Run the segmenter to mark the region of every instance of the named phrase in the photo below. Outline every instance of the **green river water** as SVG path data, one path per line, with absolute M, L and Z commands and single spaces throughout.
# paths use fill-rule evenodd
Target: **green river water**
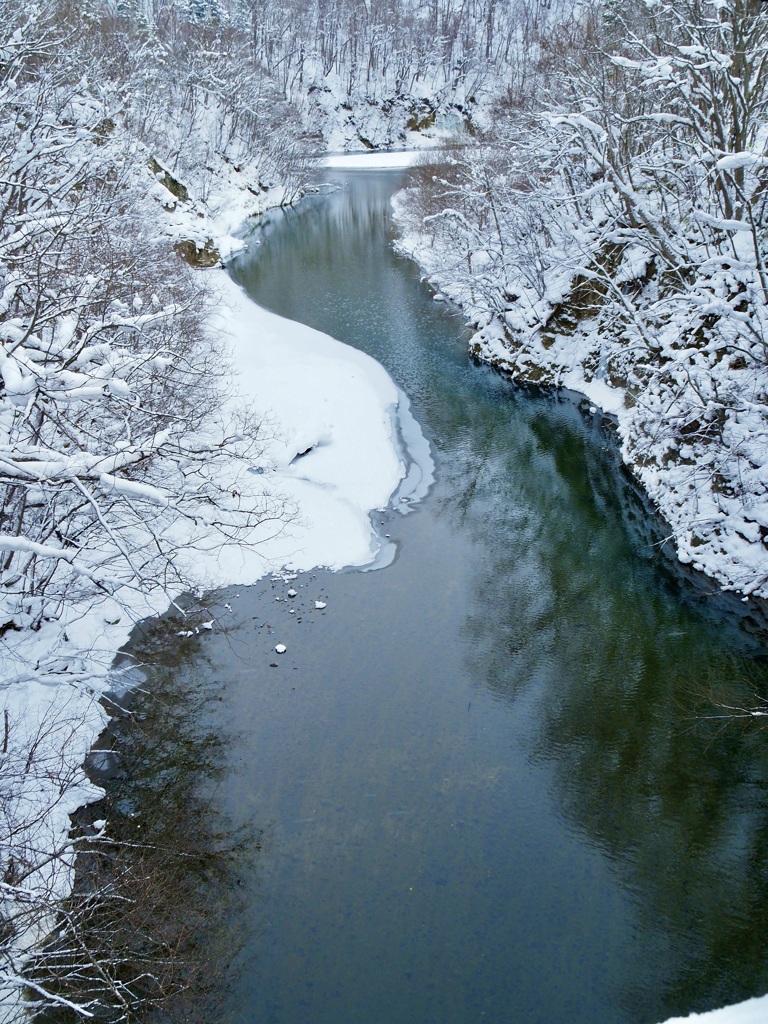
M 659 547 L 646 511 L 618 464 L 612 429 L 574 396 L 527 392 L 467 358 L 461 319 L 431 298 L 412 263 L 396 258 L 390 247 L 389 198 L 399 179 L 397 172 L 336 175 L 343 188 L 264 219 L 230 272 L 259 303 L 367 351 L 381 361 L 408 396 L 434 452 L 437 479 L 425 501 L 405 515 L 392 509 L 373 518 L 398 546 L 394 564 L 374 572 L 315 573 L 293 580 L 298 597 L 286 598 L 289 583 L 277 580 L 215 594 L 208 605 L 216 616 L 230 603 L 234 627 L 202 638 L 173 673 L 178 702 L 192 681 L 205 677 L 210 720 L 225 760 L 213 799 L 223 814 L 258 831 L 259 848 L 243 877 L 230 922 L 237 954 L 213 1001 L 226 1021 L 254 1024 L 644 1024 L 768 992 L 768 733 L 720 718 L 714 701 L 749 702 L 768 685 L 761 634 L 727 605 L 677 571 Z M 275 669 L 273 647 L 278 640 L 289 648 Z

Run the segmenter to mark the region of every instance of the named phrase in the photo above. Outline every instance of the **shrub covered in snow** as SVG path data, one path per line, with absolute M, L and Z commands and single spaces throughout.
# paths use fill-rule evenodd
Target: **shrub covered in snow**
M 724 0 L 716 4 L 687 0 L 682 3 L 639 4 L 585 12 L 571 44 L 557 51 L 556 38 L 541 41 L 533 70 L 539 84 L 533 98 L 513 92 L 499 109 L 493 132 L 476 148 L 452 155 L 442 176 L 422 176 L 398 201 L 403 248 L 417 257 L 440 290 L 458 301 L 478 327 L 472 351 L 522 379 L 575 388 L 617 416 L 625 460 L 649 492 L 673 534 L 680 558 L 716 578 L 723 588 L 768 597 L 768 341 L 767 192 L 768 16 L 758 0 Z

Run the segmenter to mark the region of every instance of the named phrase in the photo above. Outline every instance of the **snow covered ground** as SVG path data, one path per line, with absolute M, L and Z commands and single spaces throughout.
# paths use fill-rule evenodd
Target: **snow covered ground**
M 699 1014 L 692 1014 L 683 1018 L 679 1017 L 669 1019 L 663 1024 L 704 1024 L 764 1024 L 768 1019 L 768 995 L 761 998 L 754 998 L 729 1007 Z
M 219 583 L 247 583 L 278 570 L 305 571 L 315 567 L 338 568 L 387 562 L 393 553 L 371 527 L 370 512 L 392 501 L 405 508 L 401 498 L 418 500 L 429 489 L 434 467 L 426 440 L 412 415 L 407 399 L 376 360 L 309 327 L 286 320 L 254 304 L 221 268 L 210 271 L 217 294 L 216 330 L 224 334 L 232 353 L 235 387 L 232 399 L 270 417 L 273 435 L 256 474 L 297 509 L 293 521 L 277 533 L 268 528 L 243 550 L 230 549 L 220 557 L 215 568 Z M 253 212 L 253 196 L 235 182 L 207 202 L 212 215 L 201 233 L 199 218 L 191 211 L 174 211 L 168 230 L 181 236 L 212 234 L 221 253 L 230 253 L 243 245 L 234 232 Z M 368 167 L 406 167 L 421 158 L 417 152 L 410 151 L 324 158 L 321 165 L 340 168 L 348 158 Z M 276 204 L 282 198 L 278 189 L 267 201 Z
M 308 327 L 288 321 L 255 305 L 225 275 L 217 282 L 222 291 L 221 325 L 232 340 L 241 398 L 273 417 L 278 429 L 258 469 L 270 485 L 297 507 L 297 519 L 276 535 L 254 539 L 256 546 L 226 554 L 227 563 L 217 566 L 225 582 L 252 582 L 269 570 L 306 570 L 320 565 L 334 569 L 389 561 L 392 553 L 372 529 L 369 512 L 388 503 L 391 498 L 418 498 L 426 492 L 432 477 L 432 462 L 428 447 L 403 395 L 383 368 L 370 357 Z

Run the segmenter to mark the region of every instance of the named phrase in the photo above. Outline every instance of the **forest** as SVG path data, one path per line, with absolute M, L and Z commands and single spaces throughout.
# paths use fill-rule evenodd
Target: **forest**
M 759 0 L 548 0 L 41 0 L 0 0 L 0 652 L 7 698 L 0 751 L 0 943 L 2 1020 L 52 1007 L 111 1020 L 136 1020 L 149 987 L 77 946 L 79 916 L 72 912 L 72 955 L 45 957 L 30 969 L 30 949 L 47 934 L 67 895 L 79 840 L 60 835 L 60 819 L 84 800 L 78 722 L 22 711 L 13 693 L 87 680 L 107 670 L 113 652 L 66 649 L 68 622 L 105 601 L 130 609 L 136 594 L 162 608 L 183 590 L 200 591 L 193 552 L 242 544 L 259 525 L 287 522 L 294 511 L 248 469 L 273 429 L 264 415 L 233 406 L 230 360 L 214 325 L 218 296 L 205 271 L 226 259 L 239 219 L 296 202 L 313 186 L 313 159 L 325 152 L 425 147 L 432 159 L 411 171 L 395 205 L 399 252 L 415 258 L 433 288 L 456 304 L 473 329 L 471 353 L 522 383 L 575 390 L 615 420 L 623 460 L 656 508 L 679 559 L 742 598 L 768 598 L 768 12 Z

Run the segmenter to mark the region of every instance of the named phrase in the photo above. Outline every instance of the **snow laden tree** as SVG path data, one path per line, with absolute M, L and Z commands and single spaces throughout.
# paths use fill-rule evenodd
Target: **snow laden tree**
M 654 498 L 667 506 L 681 557 L 701 566 L 719 565 L 724 584 L 746 593 L 765 591 L 768 518 L 765 466 L 768 389 L 768 280 L 766 276 L 768 76 L 768 16 L 758 0 L 690 1 L 641 9 L 634 28 L 625 25 L 622 46 L 599 53 L 597 74 L 588 66 L 574 77 L 584 98 L 578 111 L 552 119 L 585 182 L 568 192 L 581 228 L 574 249 L 579 262 L 569 290 L 587 294 L 587 303 L 614 319 L 596 332 L 595 356 L 608 381 L 623 386 L 631 408 L 624 457 L 640 469 Z
M 756 0 L 685 0 L 681 3 L 606 5 L 585 14 L 577 26 L 579 48 L 558 46 L 558 33 L 539 45 L 534 99 L 522 110 L 516 93 L 499 113 L 494 136 L 475 152 L 453 159 L 453 168 L 400 204 L 404 228 L 421 236 L 410 247 L 445 289 L 467 307 L 481 330 L 475 340 L 476 351 L 525 379 L 571 384 L 598 382 L 623 397 L 624 456 L 668 520 L 680 558 L 716 576 L 723 587 L 767 595 L 768 496 L 765 463 L 768 422 L 766 247 L 768 163 L 768 10 Z
M 142 177 L 130 155 L 110 137 L 115 125 L 109 110 L 65 64 L 51 56 L 63 46 L 47 29 L 22 22 L 4 47 L 0 104 L 3 151 L 7 154 L 1 186 L 0 269 L 1 300 L 0 395 L 0 560 L 3 633 L 36 626 L 61 603 L 95 591 L 114 596 L 124 588 L 177 589 L 186 582 L 178 550 L 182 542 L 214 544 L 238 540 L 266 519 L 278 520 L 285 510 L 266 495 L 247 500 L 235 482 L 219 483 L 219 457 L 232 455 L 244 465 L 258 454 L 259 422 L 228 423 L 217 418 L 227 366 L 205 323 L 207 297 L 201 281 L 174 255 L 168 244 L 149 239 L 140 212 Z
M 238 28 L 206 19 L 180 21 L 172 8 L 159 13 L 150 30 L 143 30 L 139 21 L 126 18 L 106 19 L 101 23 L 111 42 L 118 41 L 125 55 L 123 65 L 116 70 L 130 90 L 124 118 L 127 130 L 146 145 L 162 166 L 180 181 L 170 187 L 183 197 L 183 180 L 196 182 L 196 196 L 216 209 L 217 191 L 227 178 L 235 179 L 241 172 L 248 175 L 246 187 L 256 196 L 275 184 L 283 187 L 286 204 L 297 199 L 306 183 L 309 142 L 296 114 L 271 76 L 255 59 L 250 37 Z

